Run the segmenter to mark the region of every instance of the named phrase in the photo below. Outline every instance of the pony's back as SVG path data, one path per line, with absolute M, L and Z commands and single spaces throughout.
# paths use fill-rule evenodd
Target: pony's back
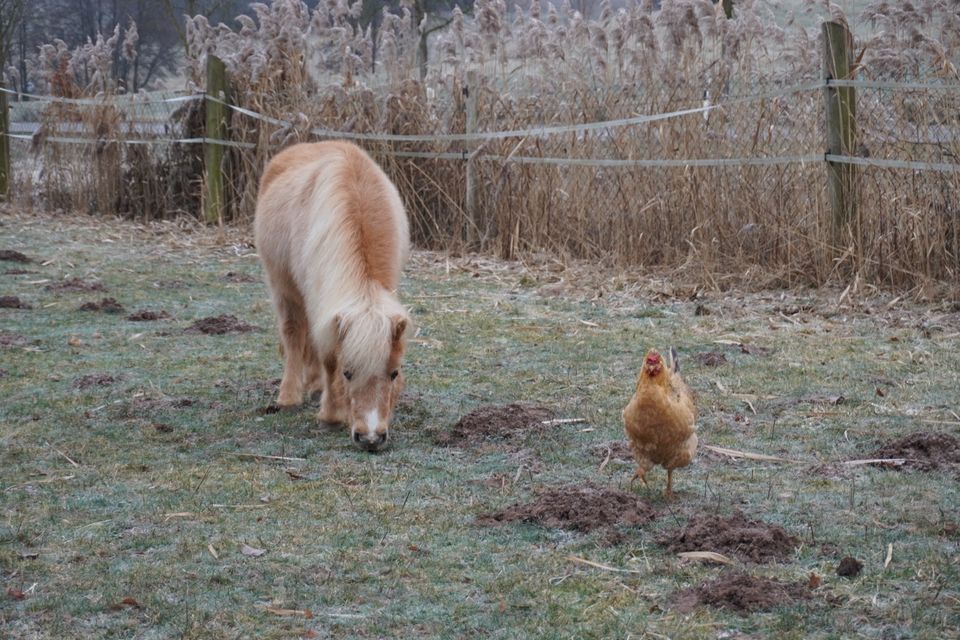
M 263 259 L 272 262 L 275 267 L 286 268 L 297 281 L 304 282 L 312 280 L 312 271 L 319 270 L 328 276 L 335 271 L 356 284 L 362 281 L 371 281 L 390 291 L 396 290 L 402 267 L 409 253 L 409 225 L 397 190 L 387 176 L 363 150 L 350 143 L 331 141 L 296 145 L 285 150 L 271 160 L 262 176 L 255 225 L 258 251 Z

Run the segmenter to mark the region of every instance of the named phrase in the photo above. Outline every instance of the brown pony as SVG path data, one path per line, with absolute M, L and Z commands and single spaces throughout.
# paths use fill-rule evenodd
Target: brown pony
M 280 332 L 284 369 L 277 402 L 280 406 L 300 406 L 306 393 L 322 392 L 319 420 L 349 425 L 353 441 L 372 451 L 384 446 L 394 406 L 403 385 L 401 366 L 410 318 L 396 296 L 399 276 L 409 253 L 409 224 L 399 194 L 387 176 L 365 152 L 351 143 L 330 141 L 292 146 L 272 158 L 262 176 L 254 224 L 256 246 L 263 265 Z

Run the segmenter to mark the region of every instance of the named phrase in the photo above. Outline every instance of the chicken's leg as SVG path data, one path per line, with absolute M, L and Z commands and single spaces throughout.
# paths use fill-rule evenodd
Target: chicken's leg
M 631 486 L 638 477 L 642 481 L 645 487 L 650 487 L 645 477 L 647 469 L 642 466 L 639 466 L 630 481 Z
M 669 498 L 673 498 L 674 494 L 672 488 L 672 469 L 667 469 L 668 476 L 667 483 L 665 491 L 665 497 Z

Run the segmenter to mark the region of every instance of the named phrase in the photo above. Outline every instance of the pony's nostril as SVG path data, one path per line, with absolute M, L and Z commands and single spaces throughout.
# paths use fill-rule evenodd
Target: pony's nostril
M 362 435 L 358 432 L 354 432 L 353 435 L 353 439 L 355 443 L 360 443 L 362 438 Z
M 378 436 L 377 440 L 377 444 L 380 445 L 386 442 L 387 438 L 387 434 L 385 433 L 379 433 Z

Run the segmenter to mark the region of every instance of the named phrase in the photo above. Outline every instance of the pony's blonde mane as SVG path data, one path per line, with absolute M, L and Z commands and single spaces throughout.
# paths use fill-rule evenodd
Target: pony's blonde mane
M 299 169 L 313 184 L 304 192 L 303 208 L 314 209 L 306 217 L 314 222 L 307 230 L 298 259 L 294 263 L 299 282 L 311 284 L 303 293 L 315 343 L 320 353 L 332 353 L 339 341 L 341 359 L 359 375 L 369 375 L 388 361 L 392 347 L 394 317 L 408 318 L 408 314 L 396 297 L 396 293 L 384 284 L 397 285 L 371 277 L 369 252 L 387 252 L 375 257 L 390 264 L 390 278 L 396 281 L 409 251 L 407 220 L 398 193 L 384 175 L 380 200 L 366 201 L 358 197 L 356 179 L 342 173 L 342 165 L 336 157 L 325 157 Z M 364 206 L 380 206 L 392 212 L 385 218 L 397 225 L 397 229 L 377 228 L 389 239 L 385 244 L 366 246 L 372 239 L 362 235 L 357 219 L 360 215 L 357 209 Z M 367 184 L 366 189 L 373 190 L 375 185 Z
M 382 290 L 376 299 L 363 304 L 351 305 L 341 310 L 338 315 L 339 321 L 340 359 L 344 368 L 349 369 L 360 378 L 388 373 L 382 369 L 388 361 L 393 347 L 394 320 L 400 318 L 407 319 L 407 313 L 400 303 Z

